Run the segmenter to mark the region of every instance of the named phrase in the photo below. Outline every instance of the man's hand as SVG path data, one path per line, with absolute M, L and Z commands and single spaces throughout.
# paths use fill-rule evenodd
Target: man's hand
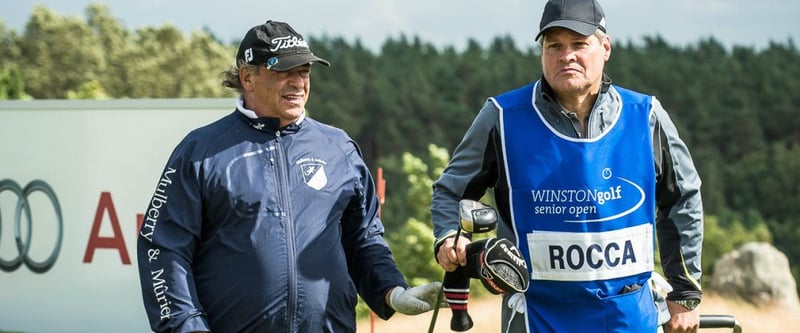
M 407 289 L 398 286 L 391 290 L 389 294 L 389 305 L 397 312 L 407 315 L 417 315 L 432 310 L 437 302 L 438 295 L 441 288 L 441 282 L 433 282 L 428 284 L 419 286 L 413 288 Z
M 671 316 L 670 320 L 664 326 L 665 333 L 697 333 L 699 329 L 699 308 L 695 308 L 694 310 L 690 310 L 679 304 L 671 301 L 667 301 L 667 305 Z
M 469 238 L 462 235 L 458 240 L 458 244 L 454 244 L 454 236 L 446 238 L 439 247 L 436 257 L 437 261 L 444 271 L 448 272 L 452 272 L 460 266 L 466 265 L 467 258 L 466 253 L 466 247 L 471 241 Z

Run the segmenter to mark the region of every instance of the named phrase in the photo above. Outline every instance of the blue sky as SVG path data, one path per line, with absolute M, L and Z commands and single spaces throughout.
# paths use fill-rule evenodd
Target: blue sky
M 106 0 L 102 1 L 80 0 L 7 0 L 0 5 L 0 20 L 9 28 L 21 34 L 35 4 L 43 5 L 62 15 L 81 17 L 90 3 L 104 3 L 110 7 L 111 13 L 130 29 L 171 24 L 186 32 L 207 28 L 225 41 L 238 41 L 247 29 L 268 19 L 286 21 L 306 36 L 339 36 L 352 43 L 357 39 L 370 49 L 377 50 L 388 37 L 415 36 L 438 47 L 451 46 L 461 49 L 470 38 L 484 45 L 498 35 L 511 35 L 519 48 L 532 46 L 545 0 L 379 0 L 365 1 L 351 0 L 261 1 L 251 0 L 203 1 L 175 0 Z M 641 42 L 643 37 L 660 35 L 673 46 L 684 46 L 712 36 L 728 47 L 735 45 L 760 49 L 768 46 L 770 41 L 785 43 L 791 38 L 796 46 L 800 39 L 800 0 L 600 0 L 605 10 L 612 42 Z

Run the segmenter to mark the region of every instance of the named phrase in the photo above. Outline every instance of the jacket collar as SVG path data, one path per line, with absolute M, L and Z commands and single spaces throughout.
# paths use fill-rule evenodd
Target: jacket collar
M 296 132 L 300 129 L 301 125 L 305 119 L 305 114 L 296 122 L 280 128 L 280 119 L 273 117 L 258 117 L 255 111 L 245 108 L 243 101 L 243 97 L 239 96 L 236 100 L 236 108 L 238 112 L 248 123 L 251 127 L 262 132 L 270 133 L 274 133 L 279 131 L 285 133 L 291 133 Z

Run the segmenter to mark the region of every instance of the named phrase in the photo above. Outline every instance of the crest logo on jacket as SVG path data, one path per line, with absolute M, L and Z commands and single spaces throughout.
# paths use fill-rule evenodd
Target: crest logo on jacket
M 319 159 L 305 158 L 295 162 L 299 164 L 303 179 L 306 185 L 316 190 L 321 190 L 327 183 L 327 176 L 325 172 L 325 161 Z

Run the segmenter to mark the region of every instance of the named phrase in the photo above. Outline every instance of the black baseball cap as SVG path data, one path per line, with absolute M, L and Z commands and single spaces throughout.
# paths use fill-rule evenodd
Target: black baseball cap
M 540 24 L 540 30 L 535 39 L 539 40 L 544 31 L 553 27 L 563 27 L 574 31 L 587 37 L 599 29 L 606 33 L 605 18 L 604 12 L 600 4 L 595 0 L 550 0 L 546 3 Z
M 287 71 L 299 66 L 315 62 L 330 66 L 329 62 L 314 55 L 302 35 L 297 32 L 287 23 L 269 20 L 263 24 L 252 27 L 245 35 L 239 46 L 236 58 L 237 64 L 240 59 L 251 65 L 264 65 L 269 69 L 277 71 Z

